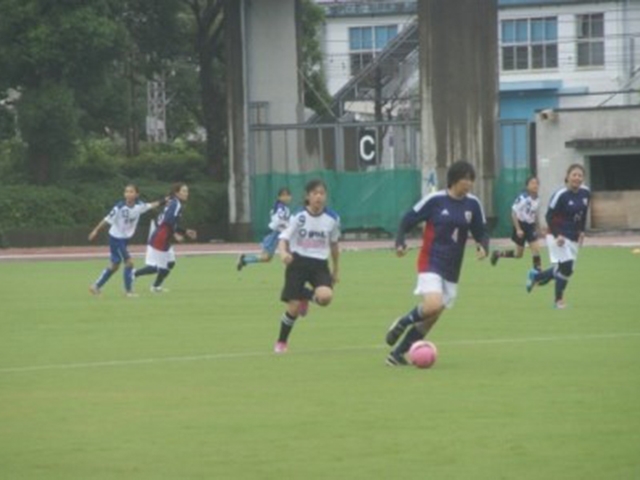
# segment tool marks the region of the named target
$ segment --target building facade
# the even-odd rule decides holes
[[[494,199],[499,220],[498,231],[505,234],[509,227],[509,199],[517,194],[529,174],[544,170],[537,148],[544,143],[548,129],[539,127],[555,120],[558,110],[584,109],[591,118],[597,118],[601,109],[640,105],[640,0],[498,0],[499,110],[497,165]],[[335,93],[356,76],[362,67],[376,58],[394,33],[399,33],[416,19],[417,5],[415,1],[390,1],[319,1],[325,8],[326,20],[322,41],[325,55],[325,70],[330,91]],[[545,161],[554,161],[561,165],[575,158],[575,151],[556,151],[552,159],[545,157]],[[637,109],[627,108],[617,112],[618,117],[627,118],[629,122],[640,122]],[[543,197],[552,186],[563,179],[544,178],[543,183]],[[418,77],[409,88],[418,91]],[[378,39],[377,30],[385,33]],[[573,114],[572,119],[579,121],[580,117]]]

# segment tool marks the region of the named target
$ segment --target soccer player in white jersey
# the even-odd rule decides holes
[[[322,180],[311,180],[306,185],[305,208],[293,215],[288,226],[280,235],[278,250],[280,257],[286,266],[284,287],[282,291],[281,300],[287,303],[287,307],[281,319],[280,332],[274,350],[277,354],[287,352],[289,335],[300,313],[301,305],[308,298],[305,291],[307,282],[313,287],[314,300],[317,305],[328,306],[333,296],[333,285],[338,281],[339,263],[339,252],[340,222],[338,214],[326,207],[327,188]],[[329,269],[329,257],[331,257],[332,269]]]
[[[270,221],[268,226],[270,231],[263,239],[261,244],[262,250],[261,255],[247,254],[240,254],[236,267],[239,272],[248,264],[270,262],[276,251],[278,245],[280,233],[288,226],[290,215],[289,203],[291,202],[291,194],[289,188],[283,187],[278,190],[277,198],[270,212]]]
[[[494,250],[491,255],[491,263],[494,267],[500,258],[512,258],[519,259],[523,256],[526,242],[528,243],[532,253],[533,268],[539,272],[541,268],[540,246],[538,240],[538,219],[539,199],[538,195],[539,187],[539,180],[534,176],[528,178],[525,184],[526,190],[518,195],[514,202],[512,207],[511,218],[513,225],[511,239],[516,245],[516,249],[498,250]]]
[[[106,217],[93,229],[88,238],[91,242],[96,238],[100,230],[107,225],[110,225],[109,234],[110,258],[111,264],[105,268],[95,283],[90,286],[90,292],[96,295],[101,293],[101,289],[119,268],[121,263],[125,262],[124,277],[125,293],[129,296],[133,296],[132,286],[133,282],[133,263],[128,248],[128,241],[135,233],[140,216],[149,210],[158,207],[163,201],[158,201],[150,203],[144,203],[139,200],[139,188],[133,184],[128,184],[124,191],[124,200],[117,203]]]

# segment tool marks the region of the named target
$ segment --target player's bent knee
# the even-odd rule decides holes
[[[171,270],[175,267],[176,263],[177,262],[168,262],[167,265],[167,270]]]

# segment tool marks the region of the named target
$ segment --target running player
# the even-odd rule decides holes
[[[585,173],[584,167],[579,164],[573,164],[568,168],[565,180],[565,186],[554,193],[550,201],[546,216],[546,220],[549,232],[546,237],[552,267],[542,272],[530,270],[528,274],[526,288],[529,293],[535,285],[543,285],[555,279],[555,308],[562,309],[566,307],[564,300],[564,292],[573,271],[579,248],[583,243],[590,198],[590,190],[583,185]]]
[[[322,180],[311,180],[306,185],[305,208],[293,215],[288,226],[280,235],[278,251],[283,262],[286,266],[284,287],[280,299],[288,305],[281,319],[280,332],[274,351],[278,353],[286,353],[288,346],[288,338],[300,313],[301,305],[308,297],[305,286],[307,282],[312,285],[315,304],[322,306],[328,306],[333,297],[333,285],[338,282],[340,222],[338,215],[326,207],[327,188]],[[329,255],[332,261],[332,270],[329,269]]]
[[[290,216],[290,211],[288,206],[291,200],[291,194],[289,188],[283,187],[278,192],[277,198],[270,213],[269,233],[264,238],[261,243],[262,251],[260,256],[252,254],[240,254],[237,264],[237,270],[240,271],[247,265],[255,263],[270,262],[278,246],[279,239],[278,238],[281,232],[287,227]]]
[[[175,252],[172,245],[174,240],[180,243],[187,237],[195,240],[198,234],[193,230],[180,228],[179,220],[189,196],[189,187],[184,183],[177,183],[172,186],[169,200],[164,210],[152,224],[146,254],[145,267],[135,272],[135,277],[157,273],[156,279],[150,289],[151,293],[160,293],[168,290],[162,288],[162,284],[176,264]]]
[[[528,243],[532,253],[533,268],[540,271],[541,269],[540,246],[538,240],[538,216],[539,200],[538,196],[539,182],[537,178],[532,176],[528,178],[525,184],[526,190],[517,196],[512,207],[511,217],[513,225],[513,229],[511,239],[516,245],[516,249],[500,250],[494,250],[491,255],[491,263],[494,267],[500,258],[514,258],[518,259],[522,258],[524,251],[525,243]]]
[[[124,287],[126,296],[135,296],[132,289],[133,279],[133,263],[128,248],[128,241],[135,233],[140,216],[147,211],[160,205],[164,201],[158,201],[150,203],[144,203],[139,200],[139,188],[133,184],[127,184],[124,190],[124,200],[117,203],[110,212],[92,231],[88,236],[89,241],[93,241],[103,227],[110,224],[109,235],[110,257],[111,263],[109,267],[105,268],[100,276],[90,288],[90,292],[96,295],[100,294],[102,288],[110,278],[119,268],[121,263],[125,262],[124,277]]]
[[[424,338],[437,321],[444,309],[452,306],[457,294],[457,286],[469,231],[476,241],[477,259],[483,259],[487,255],[489,240],[485,225],[486,221],[480,201],[470,193],[475,179],[475,171],[472,165],[465,161],[457,161],[450,166],[447,175],[448,189],[430,194],[418,202],[403,218],[400,224],[395,243],[397,256],[401,257],[406,254],[405,234],[421,222],[425,222],[422,246],[418,258],[418,275],[417,284],[414,294],[422,296],[422,302],[405,315],[395,320],[387,332],[386,341],[389,346],[397,345],[388,355],[386,363],[391,366],[401,366],[409,364],[404,356],[413,343]],[[406,335],[400,340],[407,329]]]

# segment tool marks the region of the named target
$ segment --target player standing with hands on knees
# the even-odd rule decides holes
[[[486,222],[482,206],[478,198],[470,194],[475,178],[475,171],[472,165],[465,161],[457,161],[450,166],[447,173],[447,189],[427,195],[405,214],[400,224],[396,239],[396,253],[400,258],[406,254],[405,234],[420,223],[425,222],[422,246],[418,258],[418,276],[415,294],[422,296],[422,300],[416,307],[393,323],[387,332],[386,341],[389,346],[397,345],[388,355],[386,363],[391,366],[402,366],[408,364],[405,355],[413,343],[423,339],[435,324],[445,308],[451,308],[457,295],[457,287],[469,231],[476,241],[477,258],[481,260],[486,257],[489,246],[489,237],[486,230]],[[406,330],[406,335],[400,340]]]
[[[535,285],[543,285],[555,279],[555,308],[562,309],[566,307],[564,300],[564,291],[573,272],[574,264],[577,259],[578,249],[583,243],[590,200],[590,190],[583,185],[585,170],[580,164],[573,164],[568,168],[565,180],[565,186],[554,193],[550,201],[546,216],[546,220],[549,232],[546,237],[550,260],[553,266],[544,271],[529,270],[526,287],[529,293]]]
[[[305,186],[305,208],[293,215],[288,226],[280,235],[278,250],[281,259],[286,266],[285,275],[285,283],[280,299],[286,303],[287,307],[281,319],[279,336],[274,349],[275,353],[286,353],[288,346],[288,339],[297,319],[301,313],[301,306],[309,300],[306,285],[307,281],[313,288],[313,299],[318,306],[328,306],[333,298],[333,285],[338,282],[340,222],[338,214],[326,207],[327,191],[325,183],[320,180],[311,180]],[[332,270],[329,269],[329,256],[332,262]]]

